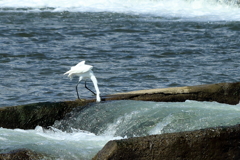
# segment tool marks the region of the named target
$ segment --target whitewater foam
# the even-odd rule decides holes
[[[99,150],[110,140],[116,139],[120,139],[122,137],[104,136],[98,136],[88,131],[76,130],[70,133],[64,132],[55,128],[47,129],[42,128],[41,126],[37,126],[36,128],[31,130],[15,129],[10,129],[0,128],[0,153],[8,152],[14,149],[21,148],[29,149],[40,153],[44,153],[57,159],[91,159],[94,155]]]
[[[174,116],[171,114],[167,116],[168,117],[162,118],[164,119],[160,122],[153,128],[148,132],[150,135],[158,134],[162,134],[162,131],[164,128],[165,127],[169,124],[174,120]]]
[[[50,1],[46,0],[14,0],[10,1],[6,0],[2,0],[0,3],[0,11],[3,12],[41,12],[43,11],[60,12],[66,11],[71,12],[109,12],[129,14],[137,15],[150,16],[164,17],[169,19],[173,18],[177,18],[177,20],[188,20],[221,21],[239,21],[240,17],[240,9],[238,5],[237,1],[219,1],[211,0],[213,1],[203,0],[143,0],[127,0],[123,1],[119,0],[90,0],[86,1],[78,0],[80,1],[70,0],[54,0]]]

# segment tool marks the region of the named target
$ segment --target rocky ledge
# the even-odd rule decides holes
[[[103,101],[118,100],[141,100],[146,101],[169,102],[182,102],[186,100],[207,101],[216,101],[221,103],[232,104],[238,104],[240,99],[240,81],[235,83],[224,83],[205,85],[183,87],[179,87],[158,89],[145,90],[129,92],[115,94],[113,95],[109,95],[102,99]],[[87,104],[96,102],[93,100],[74,100],[76,101],[54,102],[46,102],[24,105],[15,106],[9,107],[4,107],[0,108],[0,127],[9,128],[34,129],[38,125],[45,127],[49,126],[53,124],[55,120],[60,120],[75,107],[80,107],[84,108]]]
[[[237,83],[222,83],[205,85],[191,86],[179,87],[167,88],[157,89],[143,90],[128,92],[120,93],[112,95],[110,95],[105,99],[108,100],[140,100],[147,101],[168,102],[183,102],[187,100],[206,101],[215,101],[220,103],[233,104],[237,104],[239,103],[240,95],[240,82],[235,82]]]

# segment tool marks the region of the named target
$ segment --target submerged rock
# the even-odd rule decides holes
[[[24,149],[17,149],[19,150],[14,150],[8,153],[1,153],[0,156],[0,160],[36,160],[45,159],[46,157],[46,156],[39,153],[34,152],[30,150]]]
[[[199,160],[206,159],[222,159],[226,160],[231,159],[240,159],[240,124],[232,127],[224,127],[204,129],[196,131],[192,131],[176,133],[170,133],[159,135],[155,135],[118,140],[109,141],[104,147],[92,160],[128,160],[132,159],[145,160],[152,160],[189,159]]]

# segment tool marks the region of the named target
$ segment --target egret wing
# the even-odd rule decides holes
[[[94,67],[90,65],[83,65],[81,66],[76,66],[72,69],[71,69],[73,73],[80,74],[85,73],[89,71]]]
[[[85,61],[82,61],[80,62],[75,66],[80,66],[85,65]]]
[[[71,69],[65,73],[64,72],[64,76],[66,74],[70,74],[68,75],[69,77],[71,73],[71,75],[74,74],[81,74],[85,73],[89,71],[94,67],[90,65],[84,65],[82,66],[77,66],[71,67]]]

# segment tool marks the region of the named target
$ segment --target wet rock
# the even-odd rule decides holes
[[[31,150],[23,149],[17,149],[19,150],[15,150],[8,153],[4,153],[0,154],[0,160],[36,160],[48,158],[46,156],[32,151]]]
[[[240,99],[240,82],[235,82],[237,83],[225,83],[213,84],[205,85],[191,86],[181,87],[167,88],[157,89],[143,90],[121,93],[116,94],[112,95],[110,95],[105,99],[108,100],[140,100],[147,101],[168,102],[183,102],[187,100],[206,101],[215,101],[220,103],[233,104],[238,104]]]
[[[158,89],[144,90],[122,93],[107,96],[101,99],[104,101],[113,100],[140,100],[147,101],[170,102],[182,102],[186,100],[209,101],[216,101],[221,103],[234,104],[239,103],[240,95],[240,81],[235,83],[222,83],[216,84],[204,85],[185,87],[179,87]],[[84,108],[87,104],[91,103],[95,103],[95,100],[86,100],[84,101],[78,100],[74,101],[58,102],[46,102],[24,105],[9,107],[4,107],[0,108],[0,127],[9,128],[34,129],[38,125],[43,127],[47,127],[53,125],[54,121],[61,119],[74,108],[78,106]]]
[[[87,104],[93,102],[92,100],[87,101],[75,100],[77,101],[56,102],[45,102],[32,104],[24,105],[9,107],[4,107],[0,108],[0,127],[14,129],[14,128],[29,129],[33,129],[38,125],[42,126],[43,127],[47,127],[53,124],[55,120],[59,120],[61,119],[69,112],[74,108],[79,106],[80,107],[84,108]]]
[[[92,160],[128,160],[132,159],[143,160],[168,160],[172,159],[176,160],[189,159],[199,160],[208,159],[220,159],[229,160],[240,159],[240,124],[232,127],[226,127],[212,128],[195,131],[182,132],[178,133],[171,133],[159,135],[155,135],[119,140],[109,141],[104,147]]]

